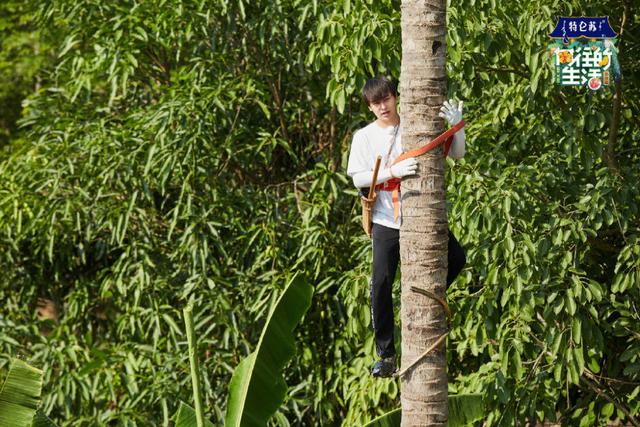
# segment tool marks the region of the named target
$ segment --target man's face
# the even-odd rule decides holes
[[[395,121],[397,114],[396,101],[396,97],[392,94],[387,94],[383,99],[370,103],[368,107],[370,111],[374,113],[377,119],[384,122],[391,121]]]

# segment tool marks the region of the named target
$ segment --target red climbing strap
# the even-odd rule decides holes
[[[464,127],[464,121],[461,121],[437,137],[427,144],[421,147],[404,153],[397,157],[393,163],[394,164],[406,159],[420,156],[435,148],[445,142],[444,154],[445,158],[447,156],[451,145],[453,141],[453,136],[456,132]],[[399,214],[399,204],[400,188],[401,178],[393,178],[375,186],[375,189],[382,191],[390,191],[392,194],[392,200],[394,208],[394,221],[397,221]]]

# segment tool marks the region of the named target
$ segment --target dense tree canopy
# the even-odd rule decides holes
[[[375,380],[367,374],[375,353],[367,303],[370,244],[359,227],[357,194],[345,172],[350,136],[371,117],[357,94],[365,79],[379,72],[400,77],[400,2],[358,0],[337,2],[160,0],[156,1],[12,0],[0,3],[0,249],[0,301],[0,366],[16,355],[46,371],[45,411],[61,425],[167,425],[180,399],[190,400],[189,364],[180,313],[186,302],[193,302],[207,416],[216,424],[223,420],[231,371],[255,346],[269,309],[293,274],[299,271],[315,287],[312,304],[297,332],[298,352],[285,371],[289,396],[272,421],[273,425],[355,425],[398,406],[398,380]],[[577,1],[506,2],[467,0],[448,4],[447,63],[450,94],[464,100],[468,151],[463,161],[448,161],[449,225],[467,251],[468,266],[447,293],[454,313],[448,346],[450,392],[483,392],[489,426],[538,418],[578,425],[605,425],[608,419],[640,417],[640,193],[636,181],[640,173],[640,14],[627,3],[607,1],[587,6]],[[559,15],[607,16],[620,37],[621,103],[616,111],[613,89],[561,88],[553,83],[547,37]],[[61,305],[59,323],[36,320],[37,298],[49,298]],[[618,129],[610,125],[617,110],[620,116]]]

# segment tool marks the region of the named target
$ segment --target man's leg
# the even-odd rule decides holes
[[[463,268],[466,263],[466,257],[463,249],[451,231],[449,229],[448,258],[448,269],[446,281],[447,283],[447,287],[453,282]]]
[[[370,296],[372,323],[375,335],[377,355],[383,358],[395,356],[394,339],[394,322],[392,296],[392,286],[399,261],[399,230],[386,227],[374,223],[372,232],[373,250],[373,260],[372,277],[370,283]]]

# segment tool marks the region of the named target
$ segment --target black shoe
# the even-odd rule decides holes
[[[373,367],[371,372],[374,377],[391,377],[395,373],[396,369],[396,365],[395,356],[391,356],[389,357],[383,358],[375,363]]]

